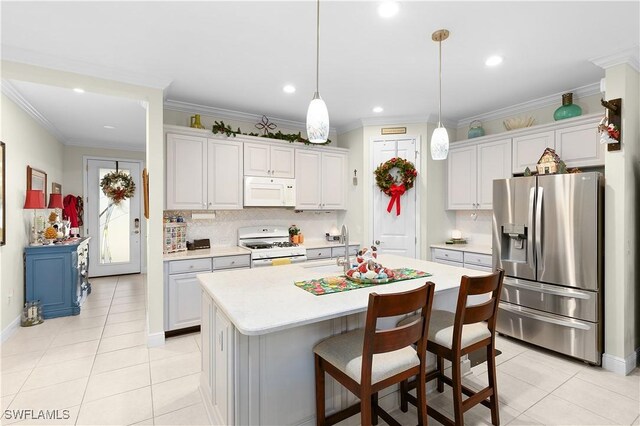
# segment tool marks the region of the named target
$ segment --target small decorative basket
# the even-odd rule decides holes
[[[42,304],[39,300],[32,301],[26,302],[22,312],[21,319],[21,327],[28,327],[40,324],[44,321],[42,311]]]

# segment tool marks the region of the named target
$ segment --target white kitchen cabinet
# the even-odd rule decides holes
[[[346,208],[347,160],[347,155],[343,152],[325,152],[310,150],[296,149],[295,157],[296,181],[296,209],[303,210],[342,210]]]
[[[492,272],[492,257],[490,254],[467,251],[448,249],[436,248],[432,248],[432,261],[438,263],[446,264],[452,266],[462,267],[470,269]]]
[[[546,148],[555,149],[555,132],[551,130],[515,137],[513,139],[513,152],[512,171],[519,174],[523,173],[528,166],[531,171],[535,171],[537,163]]]
[[[294,166],[295,161],[294,148],[289,146],[274,145],[266,143],[244,143],[244,176],[263,176],[283,178],[294,178],[295,169]]]
[[[168,290],[169,300],[169,322],[171,330],[190,327],[199,325],[201,316],[200,295],[201,291],[199,282],[196,273],[191,273],[187,274],[177,274],[169,276]]]
[[[534,133],[530,133],[513,138],[513,173],[523,173],[527,166],[534,172],[538,161],[547,147],[554,149],[568,167],[592,167],[604,165],[604,154],[606,147],[599,143],[599,138],[597,132],[597,126],[601,115],[595,114],[590,116],[572,118],[544,126],[545,130]]]
[[[209,140],[207,149],[208,169],[208,177],[207,181],[208,195],[207,209],[218,210],[231,210],[243,208],[243,181],[242,177],[243,163],[243,146],[241,142],[234,141],[214,140]]]
[[[484,143],[477,146],[477,193],[476,200],[477,208],[491,210],[492,208],[492,201],[493,181],[496,179],[503,179],[512,177],[511,168],[511,139],[503,139],[497,141]]]
[[[243,151],[242,142],[212,139],[195,136],[172,134],[167,134],[167,145],[166,208],[170,210],[243,209],[242,187]]]
[[[476,196],[477,162],[477,151],[476,146],[468,146],[460,148],[453,146],[449,150],[448,161],[448,197],[447,199],[448,209],[457,210],[475,209]]]
[[[568,167],[586,167],[603,165],[606,146],[599,143],[599,137],[596,123],[590,123],[559,129],[555,131],[555,140],[556,152]]]
[[[181,260],[166,261],[164,274],[165,282],[165,331],[171,331],[201,325],[201,320],[202,293],[200,284],[197,278],[198,274],[221,270],[243,268],[250,268],[250,254],[201,258]]]
[[[511,177],[511,139],[503,139],[475,145],[465,145],[461,147],[452,147],[449,152],[448,163],[448,192],[447,205],[449,210],[492,209],[492,191],[494,179],[502,179]]]
[[[177,210],[204,209],[207,203],[207,138],[202,137],[167,134],[166,152],[166,208]]]

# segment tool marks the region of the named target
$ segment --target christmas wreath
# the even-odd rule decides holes
[[[122,171],[116,171],[106,174],[101,180],[100,185],[104,194],[115,204],[119,204],[123,200],[130,198],[135,194],[135,184],[131,176]]]
[[[409,161],[402,158],[395,157],[382,164],[376,169],[374,173],[376,177],[376,183],[382,192],[391,197],[387,210],[390,213],[395,203],[396,205],[396,214],[400,216],[400,196],[413,187],[417,173],[414,164]],[[398,169],[399,172],[398,179],[393,177],[390,172],[393,169]]]

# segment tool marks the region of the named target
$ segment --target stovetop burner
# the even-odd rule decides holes
[[[291,247],[295,247],[299,245],[288,241],[284,241],[286,242],[275,242],[273,243],[273,247],[284,247],[286,248]]]

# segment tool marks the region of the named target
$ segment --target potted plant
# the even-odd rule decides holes
[[[290,239],[292,243],[297,244],[299,243],[299,239],[300,229],[294,224],[289,227],[289,233]]]

